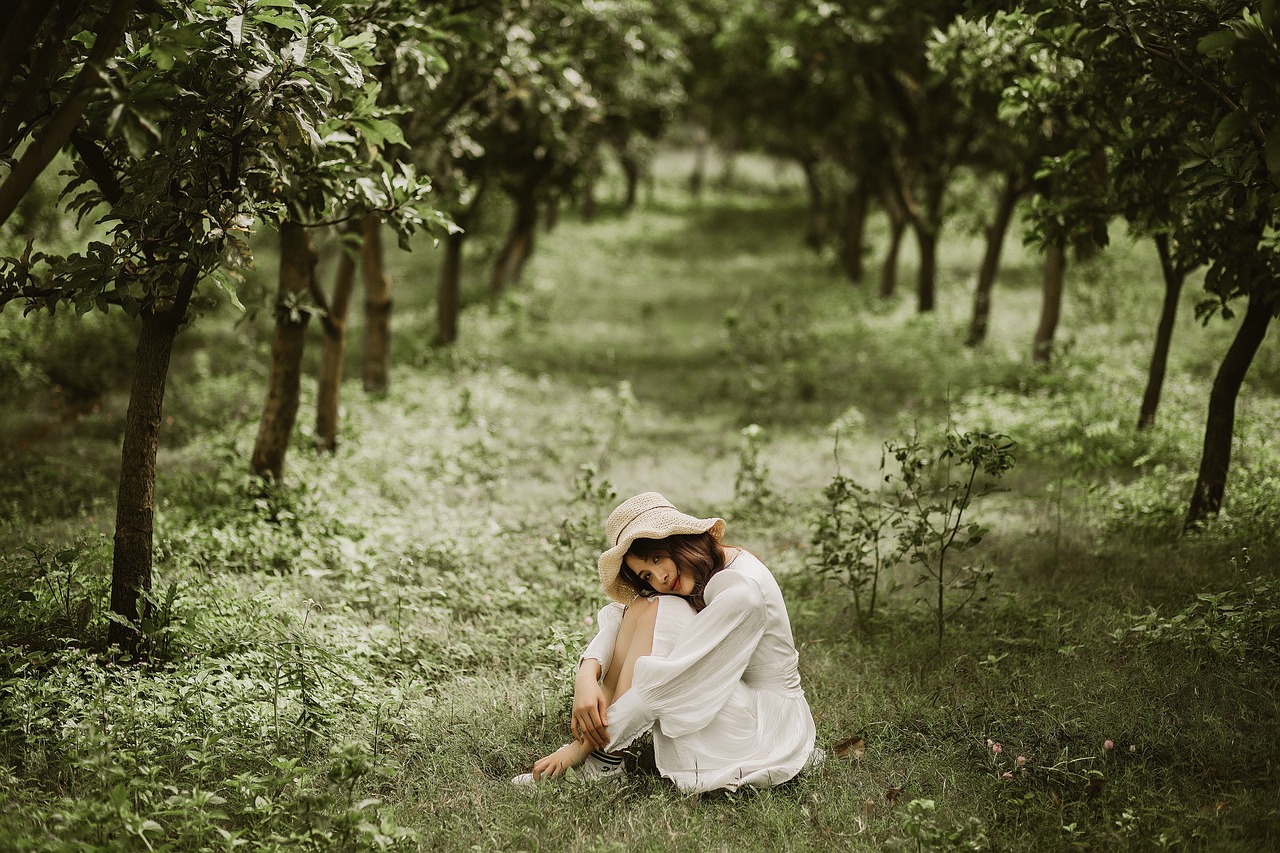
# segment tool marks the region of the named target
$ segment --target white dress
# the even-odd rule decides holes
[[[631,688],[608,709],[610,751],[625,747],[652,728],[656,765],[661,773],[687,792],[777,785],[794,777],[814,759],[820,760],[821,752],[815,752],[815,724],[799,680],[798,657],[785,604],[775,578],[757,557],[741,549],[728,566],[711,578],[703,594],[707,607],[697,615],[685,599],[660,595],[652,655],[637,659]],[[599,632],[582,656],[600,660],[602,672],[608,669],[624,607],[613,602],[599,612]]]

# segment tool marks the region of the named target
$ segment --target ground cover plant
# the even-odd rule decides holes
[[[428,242],[386,260],[398,287],[391,380],[384,396],[344,395],[344,430],[332,456],[312,448],[316,381],[304,378],[286,478],[268,486],[247,476],[268,359],[270,316],[244,318],[225,305],[177,341],[158,464],[155,571],[140,662],[115,659],[106,648],[113,470],[127,389],[100,387],[91,402],[55,409],[36,367],[10,370],[26,402],[6,415],[0,597],[0,846],[17,850],[370,849],[683,850],[732,849],[1108,849],[1259,850],[1279,846],[1280,588],[1274,424],[1280,409],[1275,340],[1266,341],[1243,393],[1231,483],[1221,518],[1186,536],[1180,530],[1200,444],[1205,389],[1233,330],[1179,320],[1160,417],[1152,430],[1134,431],[1153,307],[1131,282],[1157,280],[1151,251],[1121,240],[1081,270],[1065,300],[1063,349],[1047,367],[1026,363],[1037,308],[1036,253],[1011,240],[984,347],[966,349],[967,285],[982,251],[976,239],[941,244],[935,314],[849,286],[832,258],[810,252],[789,225],[805,212],[800,176],[764,159],[740,158],[733,185],[692,198],[683,189],[686,153],[659,160],[653,197],[624,217],[603,201],[595,221],[568,215],[540,243],[521,284],[490,304],[478,279],[463,293],[465,333],[451,349],[432,347],[437,256]],[[728,515],[731,540],[760,553],[777,572],[789,605],[826,765],[776,790],[684,797],[656,776],[641,753],[631,782],[604,791],[575,778],[521,792],[508,779],[564,740],[575,659],[604,600],[593,569],[603,520],[616,497],[653,487],[695,511]],[[991,574],[939,635],[936,585],[923,587],[905,551],[870,574],[879,598],[870,609],[866,570],[845,585],[820,568],[834,507],[858,486],[874,497],[900,460],[882,450],[944,433],[1008,435],[1015,464],[963,516],[986,529],[981,541],[946,556],[946,569]],[[883,246],[889,223],[874,216],[868,239]],[[257,275],[271,281],[273,257],[263,250]]]

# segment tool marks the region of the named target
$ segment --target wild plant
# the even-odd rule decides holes
[[[921,851],[930,850],[958,850],[981,851],[989,848],[990,843],[981,820],[975,816],[962,823],[950,824],[939,819],[936,802],[931,799],[914,799],[907,804],[905,817],[902,827],[905,837],[891,840],[888,849]]]
[[[874,493],[840,472],[839,435],[837,431],[834,450],[837,472],[823,491],[824,505],[814,520],[811,541],[814,550],[811,564],[819,576],[833,580],[846,588],[853,596],[855,617],[860,627],[866,628],[874,619],[881,585],[882,574],[903,560],[907,545],[895,534],[903,511],[899,493],[886,492],[886,454],[882,451],[877,489]]]
[[[940,445],[930,445],[915,434],[903,443],[886,443],[886,449],[898,463],[904,510],[899,530],[909,559],[923,569],[916,586],[930,584],[933,594],[928,600],[934,615],[939,649],[942,643],[946,622],[977,596],[983,583],[990,580],[991,571],[970,565],[957,568],[948,565],[948,557],[960,554],[981,543],[989,528],[964,518],[974,499],[996,491],[994,483],[1013,467],[1015,442],[1004,434],[975,431],[959,433],[948,423]],[[948,591],[962,592],[965,596],[958,602],[947,603]],[[979,482],[979,473],[990,479]]]
[[[763,456],[763,450],[767,442],[763,428],[756,424],[752,424],[740,430],[743,441],[739,449],[738,468],[735,477],[735,504],[739,510],[748,513],[759,513],[767,509],[773,498],[773,492],[768,483],[770,474],[768,466]]]
[[[743,384],[761,400],[774,401],[811,400],[817,392],[813,361],[814,353],[822,352],[812,328],[812,320],[804,305],[779,297],[765,303],[756,303],[746,310],[731,309],[725,312],[723,319],[723,352],[740,371]]]
[[[570,573],[591,562],[603,548],[603,519],[605,511],[616,500],[617,492],[609,480],[600,477],[597,465],[589,462],[581,465],[574,480],[574,495],[570,504],[570,513],[561,522],[558,529],[548,540],[557,567],[561,572]]]
[[[947,560],[979,544],[988,528],[965,517],[973,500],[994,491],[994,483],[1014,465],[1014,442],[1003,434],[979,432],[958,433],[948,424],[939,443],[929,443],[915,433],[903,441],[883,444],[878,488],[874,493],[839,472],[838,435],[836,444],[837,472],[823,492],[824,504],[814,520],[811,541],[815,549],[813,564],[818,573],[839,583],[853,593],[856,617],[863,627],[874,617],[883,574],[905,560],[920,566],[922,572],[915,586],[931,583],[932,596],[924,600],[931,604],[940,647],[947,621],[972,600],[992,572],[971,565],[957,568]],[[948,593],[964,593],[962,600],[948,602]],[[890,470],[889,457],[896,461],[896,470]]]

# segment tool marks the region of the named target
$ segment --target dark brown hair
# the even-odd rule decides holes
[[[677,534],[658,540],[641,538],[634,541],[623,558],[619,573],[620,580],[642,597],[649,597],[658,594],[648,582],[642,580],[626,563],[626,556],[633,556],[645,560],[655,557],[670,557],[680,572],[694,577],[694,588],[688,599],[696,611],[704,609],[703,591],[708,581],[726,566],[724,548],[709,531],[698,534]]]

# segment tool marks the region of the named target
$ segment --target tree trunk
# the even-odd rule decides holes
[[[1148,379],[1142,402],[1137,428],[1141,431],[1154,425],[1166,370],[1167,359],[1178,308],[1178,303],[1185,277],[1186,271],[1174,263],[1170,253],[1168,235],[1156,234],[1155,239],[1160,260],[1165,288],[1164,300],[1148,374]]]
[[[858,176],[846,199],[846,218],[842,251],[842,261],[847,276],[851,283],[859,284],[864,280],[865,240],[869,194],[864,177]]]
[[[709,135],[705,129],[699,127],[694,133],[694,155],[693,164],[688,181],[689,191],[695,201],[700,200],[706,180],[707,151],[709,142]]]
[[[529,193],[515,197],[516,209],[508,235],[495,261],[490,282],[490,296],[497,299],[507,287],[519,283],[525,264],[533,251],[537,220],[537,203],[533,195]]]
[[[354,283],[356,259],[344,242],[340,254],[333,295],[323,322],[323,345],[317,390],[315,443],[318,448],[331,453],[335,451],[339,415],[340,389],[343,371],[349,303]]]
[[[937,254],[937,234],[930,225],[923,223],[915,223],[914,228],[918,244],[920,259],[917,281],[917,311],[923,313],[933,311],[935,307]]]
[[[885,198],[885,208],[889,218],[889,240],[881,267],[879,296],[888,299],[896,294],[898,263],[902,239],[906,225],[906,216],[894,200]]]
[[[190,299],[200,272],[193,265],[181,277],[173,306],[166,311],[144,314],[140,331],[121,453],[121,467],[115,525],[111,595],[111,610],[134,625],[139,621],[139,593],[151,590],[155,478],[158,438],[169,363],[174,340],[186,316]],[[113,621],[108,627],[108,642],[129,653],[136,650],[141,635],[131,627]]]
[[[438,321],[437,344],[448,345],[456,342],[458,335],[458,322],[460,311],[460,282],[463,248],[467,235],[465,231],[449,234],[445,237],[444,254],[437,293],[437,313]]]
[[[624,175],[624,194],[622,202],[622,212],[629,212],[634,208],[637,197],[637,192],[642,172],[640,164],[634,154],[626,151],[619,151],[619,162]]]
[[[1055,332],[1059,321],[1063,293],[1066,262],[1065,244],[1059,243],[1049,247],[1046,253],[1044,270],[1041,314],[1033,342],[1032,362],[1039,364],[1047,364],[1051,357]]]
[[[804,242],[814,250],[819,250],[826,244],[828,229],[826,202],[818,174],[818,157],[807,156],[798,158],[805,177],[808,196],[808,219]]]
[[[543,205],[544,209],[544,222],[543,226],[546,233],[552,233],[558,225],[560,217],[561,194],[558,190],[549,194]]]
[[[986,230],[986,245],[975,289],[973,312],[966,345],[972,347],[981,344],[987,336],[992,291],[998,271],[1004,240],[1020,194],[1016,175],[1008,174],[997,202],[992,221]]]
[[[305,342],[305,331],[310,315],[309,310],[300,310],[298,304],[312,289],[317,256],[306,228],[298,222],[286,221],[280,228],[280,266],[268,392],[257,438],[251,460],[251,474],[278,481],[282,478],[284,461],[298,409],[301,365]]]
[[[391,284],[383,263],[382,224],[378,216],[370,215],[363,219],[363,240],[361,256],[362,276],[366,294],[366,320],[363,371],[363,386],[367,393],[378,395],[385,394],[388,387],[391,339],[390,318],[392,309]]]
[[[1265,336],[1272,317],[1272,310],[1260,295],[1251,295],[1243,321],[1217,372],[1210,397],[1202,457],[1196,484],[1191,500],[1185,527],[1189,529],[1220,511],[1229,469],[1234,430],[1235,405],[1242,382]]]
[[[579,209],[583,222],[594,222],[598,214],[598,207],[595,192],[595,179],[593,175],[584,176],[580,197]]]

